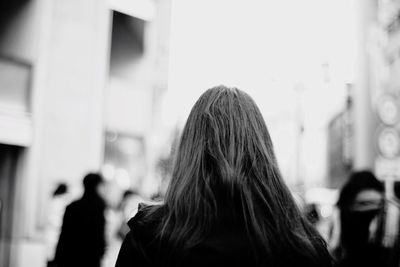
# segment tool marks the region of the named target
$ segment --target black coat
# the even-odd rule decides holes
[[[166,264],[164,259],[168,258],[163,254],[166,250],[164,245],[157,239],[155,231],[161,218],[154,218],[149,222],[144,211],[139,211],[137,215],[128,222],[130,231],[125,238],[121,247],[115,267],[135,267],[166,266],[177,266],[179,261],[179,266],[201,267],[226,266],[256,266],[256,262],[251,243],[244,230],[237,227],[229,227],[219,226],[202,242],[194,247],[185,255],[181,255],[179,259],[172,259],[173,264]],[[299,266],[316,267],[293,255],[287,255],[288,266]],[[326,262],[330,262],[330,256],[326,250]],[[323,267],[332,265],[326,263]]]
[[[55,262],[57,267],[99,267],[103,255],[105,251],[105,219],[104,215],[105,207],[104,201],[98,195],[94,194],[86,194],[80,199],[67,206],[64,214],[63,223],[56,251]]]

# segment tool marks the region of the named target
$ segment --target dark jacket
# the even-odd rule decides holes
[[[169,258],[164,254],[166,250],[166,246],[158,239],[155,231],[161,219],[162,213],[158,213],[157,217],[149,221],[146,215],[146,210],[138,212],[136,216],[129,221],[128,224],[131,230],[125,238],[121,247],[115,267],[131,267],[135,266],[139,267],[156,266],[188,266],[192,267],[203,266],[211,267],[216,266],[256,266],[256,262],[251,243],[244,230],[239,228],[231,227],[218,226],[204,241],[192,248],[184,255],[180,255],[178,259],[172,259],[172,265],[170,261],[164,261]],[[304,266],[311,267],[312,265],[306,263],[293,255],[288,255],[287,260],[289,266]],[[332,265],[323,265],[327,267]],[[327,263],[331,259],[327,259]]]
[[[104,201],[96,193],[86,194],[80,199],[68,205],[65,211],[62,227],[56,251],[55,262],[57,267],[99,267],[103,255],[105,251],[105,219],[104,215],[105,207]]]

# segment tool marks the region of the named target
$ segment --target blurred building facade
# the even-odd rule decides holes
[[[328,129],[330,139],[328,143],[329,185],[333,187],[340,187],[345,181],[349,171],[367,169],[373,170],[379,178],[387,183],[388,195],[392,194],[392,182],[400,179],[400,88],[399,72],[400,30],[400,2],[395,0],[357,0],[357,42],[358,50],[356,69],[356,75],[351,93],[348,97],[352,105],[344,104],[342,112],[333,118]]]
[[[132,0],[69,0],[17,0],[19,1],[0,1],[0,195],[0,266],[45,266],[44,235],[47,205],[54,187],[58,182],[68,183],[78,197],[82,176],[89,171],[103,170],[109,180],[128,188],[134,186],[149,194],[154,190],[154,164],[157,160],[157,144],[155,140],[160,114],[159,106],[167,87],[170,1]]]
[[[393,196],[393,181],[400,181],[400,78],[400,2],[392,0],[382,0],[375,2],[375,7],[369,28],[369,32],[371,37],[369,58],[371,63],[370,67],[371,77],[371,94],[374,113],[377,121],[374,137],[376,154],[374,160],[375,170],[379,178],[385,181],[387,186],[388,197]]]

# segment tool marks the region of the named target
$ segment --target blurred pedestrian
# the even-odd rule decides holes
[[[117,267],[142,266],[269,266],[275,267],[298,266],[316,267],[331,266],[331,258],[321,237],[300,212],[280,174],[268,131],[259,109],[251,98],[245,93],[237,89],[220,86],[207,90],[195,104],[184,127],[176,157],[171,181],[163,204],[150,206],[141,209],[129,223],[131,229],[124,241],[116,265]]]
[[[131,217],[132,218],[137,212],[139,203],[143,202],[144,200],[136,191],[132,190],[126,190],[123,194],[118,209],[119,209],[120,217],[120,224],[117,235],[120,237],[118,238],[124,239],[129,230],[127,223]]]
[[[384,210],[384,185],[369,171],[359,171],[352,174],[347,182],[341,190],[337,204],[338,210],[335,217],[336,222],[332,232],[330,243],[332,248],[333,254],[336,258],[338,267],[360,266],[365,267],[381,267],[388,266],[387,257],[387,250],[383,247],[381,242],[382,236],[382,226],[381,215]]]
[[[143,198],[134,190],[129,189],[122,192],[120,201],[112,208],[107,210],[106,220],[107,224],[106,232],[107,248],[103,261],[103,266],[114,266],[123,240],[128,232],[129,232],[129,228],[127,224],[128,220],[134,216],[137,212],[139,203],[143,201]]]
[[[84,192],[83,197],[69,204],[65,211],[61,232],[56,251],[55,261],[58,267],[99,267],[105,250],[105,218],[104,214],[106,205],[102,196],[103,179],[101,175],[96,173],[89,173],[83,178]]]
[[[47,256],[48,266],[54,266],[55,250],[62,226],[63,214],[67,205],[69,204],[70,198],[68,192],[68,188],[67,184],[63,183],[58,183],[51,197],[48,209],[47,223],[46,227],[47,237]]]

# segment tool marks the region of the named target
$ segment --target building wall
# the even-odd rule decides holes
[[[5,8],[10,8],[9,12],[1,9],[1,18],[0,55],[6,60],[2,62],[6,66],[10,64],[17,68],[26,68],[30,76],[26,83],[12,83],[17,86],[26,86],[19,98],[19,107],[15,109],[15,105],[2,104],[0,108],[0,143],[19,146],[16,165],[16,172],[13,177],[14,185],[11,193],[13,200],[13,218],[7,218],[13,222],[10,234],[11,239],[7,240],[11,248],[10,263],[5,263],[0,258],[0,263],[12,266],[18,266],[16,259],[16,252],[20,250],[28,233],[28,229],[35,224],[34,220],[28,222],[36,211],[39,203],[36,198],[38,186],[32,178],[35,175],[29,167],[32,160],[35,128],[34,121],[33,102],[35,91],[36,75],[40,60],[39,46],[42,34],[42,16],[45,12],[42,0],[34,0],[30,1],[7,1]],[[3,83],[4,79],[11,78],[2,76],[1,93],[9,94],[13,89],[3,87],[11,84],[11,80]],[[14,77],[14,79],[23,79],[23,77]],[[3,100],[8,98],[3,96]],[[30,98],[24,100],[24,97]]]
[[[32,139],[30,143],[24,144],[25,148],[19,164],[19,172],[15,194],[16,200],[13,251],[10,266],[44,266],[45,260],[44,255],[46,210],[51,191],[56,182],[63,180],[73,187],[79,187],[82,177],[86,172],[100,169],[102,161],[103,143],[104,94],[108,61],[110,14],[106,1],[97,0],[71,1],[36,0],[28,3],[17,15],[3,36],[5,40],[0,47],[3,54],[18,58],[32,64],[31,103],[30,119],[32,123]]]
[[[63,181],[70,185],[75,196],[79,196],[81,188],[81,178],[89,171],[99,171],[104,163],[104,136],[108,128],[134,134],[145,140],[146,152],[146,165],[150,166],[145,178],[150,192],[154,183],[152,167],[157,159],[157,148],[160,144],[152,142],[158,121],[156,117],[160,115],[156,106],[160,104],[167,84],[169,9],[170,1],[154,1],[158,11],[152,15],[151,1],[138,0],[131,6],[129,1],[125,1],[123,5],[117,5],[119,11],[123,12],[125,8],[147,7],[141,12],[140,8],[133,12],[127,10],[126,14],[134,14],[148,20],[144,29],[145,55],[140,61],[136,61],[120,75],[110,75],[110,57],[113,2],[119,1],[93,0],[30,0],[24,5],[0,37],[0,54],[18,59],[31,65],[30,102],[29,112],[23,116],[22,120],[14,115],[5,117],[0,109],[0,131],[12,137],[6,143],[23,146],[17,164],[18,168],[15,190],[15,210],[11,262],[12,267],[45,266],[45,241],[46,220],[50,196],[57,182]],[[107,105],[117,107],[114,116],[107,113]],[[122,98],[125,102],[125,110],[118,110]],[[19,132],[28,132],[27,136],[17,139]],[[137,67],[139,62],[142,67],[139,71],[129,72]],[[0,144],[5,141],[0,132]],[[135,87],[136,91],[129,91],[130,87]],[[108,90],[114,90],[111,97]]]
[[[41,145],[41,179],[65,179],[75,181],[80,180],[86,171],[100,169],[103,146],[103,128],[104,92],[106,84],[107,62],[108,62],[109,14],[104,1],[92,0],[78,0],[66,1],[57,0],[52,2],[51,22],[46,53],[43,86],[41,91],[42,101],[37,111],[41,121],[41,137],[43,141]]]
[[[156,167],[163,141],[168,139],[159,137],[163,135],[160,109],[161,103],[167,89],[169,40],[170,14],[170,1],[160,0],[162,1],[154,1],[154,16],[150,18],[146,16],[129,17],[130,14],[135,14],[135,12],[123,12],[123,15],[114,13],[114,22],[112,34],[112,41],[110,62],[109,81],[106,96],[106,131],[129,136],[134,140],[142,140],[144,148],[141,155],[145,160],[145,165],[141,166],[142,172],[129,172],[131,183],[134,189],[146,197],[153,195],[158,189],[159,180],[157,176]],[[125,166],[126,171],[139,164],[144,165],[140,162],[132,162],[131,166]]]

